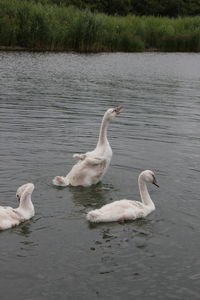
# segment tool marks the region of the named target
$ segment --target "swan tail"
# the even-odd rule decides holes
[[[67,185],[65,177],[61,176],[57,176],[53,179],[52,183],[57,186],[67,186],[68,184]]]
[[[88,221],[95,223],[101,222],[101,218],[99,217],[101,217],[101,213],[97,210],[92,210],[94,211],[90,211],[87,215],[86,217]]]

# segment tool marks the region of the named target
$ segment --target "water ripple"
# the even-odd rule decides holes
[[[200,210],[199,191],[199,145],[200,63],[199,54],[119,53],[89,55],[68,53],[42,53],[0,52],[1,77],[0,104],[0,155],[0,191],[1,205],[17,206],[15,193],[18,186],[28,181],[34,182],[36,187],[33,194],[36,216],[31,220],[18,227],[1,233],[1,294],[12,300],[18,293],[21,299],[47,299],[50,294],[53,299],[67,297],[74,299],[117,299],[138,297],[142,299],[179,299],[188,298],[199,299],[199,253],[200,243],[198,238],[200,230],[197,214]],[[74,188],[58,189],[52,186],[51,181],[55,175],[65,175],[74,163],[72,156],[74,152],[85,152],[94,148],[96,144],[101,120],[106,109],[120,104],[124,106],[123,113],[110,123],[108,133],[114,156],[109,169],[101,184],[88,188]],[[148,187],[157,210],[146,219],[122,224],[88,224],[85,218],[87,211],[101,206],[112,201],[125,198],[137,200],[139,196],[137,181],[138,175],[143,169],[154,169],[160,184],[160,190]]]

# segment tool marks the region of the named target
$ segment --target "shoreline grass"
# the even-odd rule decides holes
[[[24,0],[0,0],[0,50],[16,50],[61,51],[92,52],[139,52],[153,50],[164,52],[200,52],[200,16],[176,18],[158,17],[146,16],[142,17],[130,15],[124,17],[116,16],[110,16],[99,13],[93,13],[87,10],[82,11],[72,7],[61,7],[49,5],[43,5],[39,3],[28,2]]]

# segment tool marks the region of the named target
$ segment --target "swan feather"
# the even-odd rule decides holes
[[[108,141],[107,136],[107,128],[110,121],[113,118],[121,112],[122,107],[121,106],[109,109],[106,111],[102,120],[99,134],[99,138],[95,150],[81,154],[75,153],[72,157],[79,160],[72,168],[70,172],[65,177],[61,176],[56,176],[53,180],[53,184],[59,186],[65,186],[69,185],[76,186],[83,186],[87,187],[97,183],[102,179],[108,168],[112,157],[112,150]]]
[[[150,182],[158,186],[153,171],[147,170],[141,173],[138,180],[140,193],[142,202],[124,199],[113,202],[105,205],[99,209],[93,210],[88,213],[86,217],[88,221],[93,222],[110,222],[117,221],[134,220],[138,218],[142,218],[145,217],[155,209],[154,203],[152,201],[150,197],[146,186],[146,182]]]

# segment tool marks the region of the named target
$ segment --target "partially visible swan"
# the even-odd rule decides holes
[[[117,107],[108,109],[105,113],[103,117],[100,129],[98,141],[96,147],[93,151],[82,154],[74,154],[73,157],[79,159],[78,163],[74,165],[69,173],[64,177],[60,176],[56,176],[53,180],[53,184],[59,186],[65,186],[69,185],[76,186],[82,186],[87,187],[97,183],[101,180],[105,173],[110,163],[112,156],[112,150],[108,141],[107,136],[107,130],[109,122],[117,115],[121,112],[122,108],[121,105]]]
[[[31,218],[35,215],[34,207],[31,200],[31,195],[34,189],[34,184],[30,183],[28,183],[21,186],[17,189],[16,196],[19,201],[19,206],[18,208],[14,208],[6,206],[0,206],[0,230],[8,229],[9,228],[18,225],[22,222]]]
[[[155,205],[151,199],[147,189],[146,183],[152,183],[159,187],[154,174],[151,170],[145,170],[139,175],[138,180],[139,189],[142,202],[130,200],[125,199],[113,202],[109,204],[105,205],[99,209],[94,210],[89,212],[86,217],[88,221],[93,222],[111,222],[115,221],[134,220],[138,218],[146,217],[149,214],[155,209]]]

